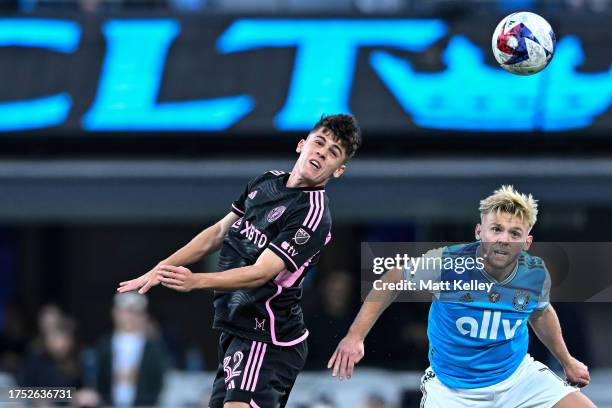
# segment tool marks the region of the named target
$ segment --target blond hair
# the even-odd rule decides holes
[[[487,214],[494,212],[497,213],[504,212],[520,218],[527,224],[530,230],[537,221],[538,207],[537,200],[535,200],[531,194],[527,195],[520,193],[511,185],[502,185],[499,189],[495,190],[493,194],[480,201],[479,210],[482,218]]]

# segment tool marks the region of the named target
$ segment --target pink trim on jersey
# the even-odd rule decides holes
[[[232,203],[232,208],[238,212],[242,215],[243,215],[246,213],[242,210],[241,210],[238,208],[233,204]]]
[[[320,210],[318,216],[318,217],[314,223],[310,228],[314,231],[318,226],[319,225],[321,220],[324,213],[324,199],[325,201],[324,194],[320,191],[318,195],[320,203]]]
[[[281,346],[292,346],[298,344],[303,341],[307,338],[309,334],[308,329],[304,334],[298,338],[294,340],[287,342],[282,342],[277,340],[275,330],[275,317],[273,312],[270,306],[270,302],[282,292],[282,286],[277,284],[277,292],[268,299],[265,303],[266,308],[270,319],[270,324],[271,338],[274,345]]]
[[[245,368],[240,389],[244,389],[247,376],[248,376],[249,369],[252,362],[252,358],[254,349],[255,349],[256,343],[257,342],[253,341],[250,350],[249,356]]]
[[[280,176],[281,175],[286,173],[284,171],[276,170],[270,170],[269,172],[276,176]]]
[[[253,364],[251,366],[250,372],[248,376],[249,377],[247,381],[246,386],[244,389],[247,390],[251,387],[251,384],[253,379],[253,375],[255,371],[255,368],[258,362],[260,352],[262,347],[262,343],[258,342],[257,341],[257,345],[255,353],[253,360]]]
[[[258,379],[260,371],[266,351],[267,347],[267,343],[263,343],[263,349],[262,349],[259,361],[257,368],[255,372],[255,375],[251,389],[251,392],[254,392]]]
[[[302,225],[303,225],[314,231],[319,225],[321,220],[324,213],[325,201],[324,191],[309,191],[310,199],[310,206],[309,211]]]
[[[284,251],[273,243],[270,243],[269,245],[275,248],[279,251],[289,260],[296,270],[298,269],[298,267],[294,260],[289,257]]]
[[[286,284],[289,279],[291,279],[292,274],[290,270],[285,269],[278,274],[274,280],[274,282],[284,287],[288,287],[291,286]]]
[[[274,282],[285,288],[293,286],[298,279],[304,272],[309,265],[311,258],[305,262],[301,267],[294,272],[287,270],[282,271],[275,279]]]
[[[331,241],[332,237],[331,232],[328,232],[328,236],[327,234],[324,245],[326,245]]]
[[[315,209],[314,198],[314,192],[310,191],[312,192],[308,192],[309,196],[310,205],[308,214],[303,223],[304,226],[308,225],[310,219],[312,214]]]
[[[251,400],[249,405],[250,405],[251,408],[259,408],[261,407],[257,404],[256,404],[254,400]]]

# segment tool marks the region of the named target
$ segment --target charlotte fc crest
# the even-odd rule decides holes
[[[516,310],[524,310],[528,305],[530,301],[530,296],[528,292],[524,291],[519,291],[514,295],[513,300],[513,305]]]
[[[309,240],[310,236],[310,234],[303,229],[301,227],[296,233],[293,238],[293,240],[296,244],[300,245],[304,244]]]

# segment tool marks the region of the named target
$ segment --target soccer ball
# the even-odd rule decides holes
[[[549,23],[539,15],[529,12],[518,12],[509,15],[502,20],[495,29],[492,39],[492,46],[494,57],[502,68],[514,74],[523,75],[529,75],[534,74],[542,70],[549,64],[553,57],[556,43],[556,37]]]

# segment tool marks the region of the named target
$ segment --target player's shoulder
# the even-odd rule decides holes
[[[248,184],[248,188],[251,189],[259,187],[263,184],[272,182],[272,183],[280,181],[287,173],[283,171],[279,170],[270,170],[256,176],[249,180]]]
[[[527,269],[531,271],[540,271],[544,273],[546,272],[546,268],[544,260],[538,256],[532,255],[525,251],[522,251],[519,257],[519,266]]]
[[[262,174],[263,177],[274,178],[282,178],[284,175],[289,174],[284,171],[280,170],[269,170]]]
[[[545,286],[550,284],[550,274],[549,274],[543,259],[538,256],[532,255],[523,250],[519,256],[518,263],[519,269],[517,279],[523,281],[526,286],[532,286],[539,289],[543,284]]]
[[[312,231],[319,230],[329,230],[331,226],[331,212],[329,206],[329,201],[323,189],[308,189],[302,190],[291,206],[291,211],[295,217],[303,220],[303,226]]]
[[[251,184],[255,184],[263,181],[270,180],[275,180],[283,178],[287,173],[283,171],[279,170],[269,170],[265,172],[255,177],[255,178],[251,180]]]

